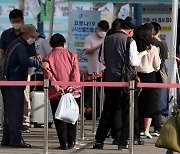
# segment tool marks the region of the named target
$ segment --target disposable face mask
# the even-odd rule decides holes
[[[106,37],[106,32],[98,32],[99,37],[104,38]]]
[[[31,38],[27,40],[27,43],[30,45],[34,43],[35,42],[35,38]]]
[[[13,26],[13,28],[17,30],[21,28],[22,24],[23,23],[15,23],[11,25]]]

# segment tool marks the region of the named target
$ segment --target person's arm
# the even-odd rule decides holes
[[[47,78],[51,81],[57,81],[53,73],[51,72],[54,70],[43,69],[43,72],[46,78]],[[57,92],[61,92],[64,93],[64,91],[60,86],[56,85],[53,86]],[[48,63],[49,64],[50,63],[48,59],[48,57],[45,57],[43,60],[44,63]]]
[[[138,53],[136,42],[133,40],[130,45],[129,56],[130,56],[129,59],[130,57],[130,62],[131,66],[139,66],[141,61],[141,58],[137,55],[139,55],[139,51]]]
[[[4,54],[4,50],[2,49],[0,49],[0,60],[2,58]]]
[[[2,33],[0,40],[0,60],[2,58],[5,52],[4,48],[5,48],[4,35],[4,33]]]
[[[97,46],[93,47],[92,46],[91,38],[88,36],[86,39],[84,47],[85,49],[85,54],[92,54],[101,47],[101,44]]]
[[[16,49],[18,52],[18,58],[20,62],[23,66],[29,67],[33,67],[45,69],[50,70],[48,63],[44,63],[41,61],[39,61],[35,59],[30,59],[27,51],[26,47],[22,46],[24,45],[19,45]]]
[[[153,48],[152,46],[152,50],[154,50],[154,56],[153,65],[154,69],[156,72],[160,69],[161,61],[159,54],[159,53],[158,49],[154,46]]]
[[[102,44],[99,45],[91,48],[85,48],[85,53],[88,54],[92,54],[99,49],[100,49],[100,48]]]
[[[72,72],[70,77],[70,81],[80,82],[80,71],[78,61],[77,55],[76,55],[73,60],[73,65]]]

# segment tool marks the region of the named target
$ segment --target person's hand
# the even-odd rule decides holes
[[[72,93],[74,91],[74,87],[68,87],[67,90],[67,92]]]
[[[49,70],[50,71],[51,70],[48,62],[43,62],[41,68],[45,70]]]
[[[40,54],[36,53],[35,58],[40,61],[41,59],[42,61],[42,58]]]
[[[64,94],[65,92],[64,91],[60,86],[56,85],[54,87],[57,92],[60,92]]]

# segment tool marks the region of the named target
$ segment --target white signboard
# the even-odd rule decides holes
[[[72,51],[76,52],[78,56],[80,67],[85,68],[87,68],[87,58],[84,53],[84,46],[85,40],[87,36],[96,32],[97,25],[100,20],[101,16],[100,12],[96,11],[86,11],[80,10],[78,11],[73,11],[72,14]]]

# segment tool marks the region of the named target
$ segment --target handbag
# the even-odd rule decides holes
[[[162,64],[162,68],[159,70],[160,76],[162,83],[168,83],[169,81],[169,79],[167,73],[165,64]]]
[[[129,59],[129,52],[131,40],[130,36],[129,38],[128,36],[126,45],[125,58],[125,62],[121,69],[121,74],[120,81],[123,82],[128,82],[132,80],[136,80],[137,82],[137,74],[134,69],[130,64]],[[126,92],[124,93],[129,94],[129,87],[123,87],[123,92]]]
[[[55,114],[55,118],[59,120],[61,120],[68,123],[75,124],[78,119],[79,115],[79,107],[76,101],[71,93],[67,93],[63,95],[62,96],[59,103]]]
[[[180,152],[180,123],[179,125],[180,121],[179,122],[180,118],[180,110],[178,109],[174,112],[173,116],[170,117],[163,126],[160,131],[160,135],[155,145],[156,147],[163,148],[174,151],[179,152]]]

